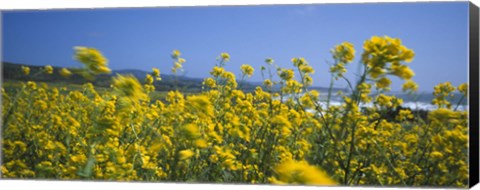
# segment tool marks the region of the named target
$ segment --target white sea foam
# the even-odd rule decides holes
[[[423,110],[430,111],[438,109],[438,106],[434,105],[430,104],[432,103],[420,102],[405,102],[400,106],[404,108],[409,108],[412,110]],[[468,105],[459,105],[457,109],[459,111],[468,111],[469,107]],[[338,106],[342,105],[342,102],[337,101],[334,101],[330,102],[330,105],[334,106]],[[367,103],[369,104],[360,104],[360,107],[371,107],[374,105],[371,103]],[[321,102],[320,104],[322,108],[326,108],[326,104],[325,102]],[[454,105],[453,104],[452,109],[455,109],[456,105]]]
[[[438,109],[438,106],[430,104],[431,103],[419,102],[406,102],[402,104],[402,107],[407,107],[413,110],[426,110],[430,111]],[[468,111],[469,107],[468,105],[459,105],[457,109],[459,111]],[[456,105],[453,105],[452,108],[455,109],[456,107]]]
[[[438,109],[438,106],[431,104],[431,102],[419,101],[411,101],[403,99],[404,101],[401,107],[405,108],[409,108],[412,110],[423,110],[430,111]],[[339,106],[343,104],[343,101],[341,97],[333,95],[331,98],[330,105],[333,106]],[[327,105],[326,101],[327,97],[324,93],[320,97],[320,106],[324,109],[326,109]],[[457,109],[455,110],[462,111],[468,111],[469,107],[468,105],[462,104],[464,105],[459,105]],[[368,103],[366,104],[361,104],[358,106],[363,107],[372,107],[373,105],[372,103]],[[287,95],[283,97],[283,101],[284,101],[291,97]],[[453,104],[454,100],[452,103],[452,109],[454,109],[458,106],[455,104]],[[308,111],[312,111],[314,110],[310,110]]]

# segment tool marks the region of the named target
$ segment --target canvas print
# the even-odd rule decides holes
[[[427,3],[306,4],[298,5],[225,6],[42,10],[20,10],[2,11],[2,80],[1,179],[104,181],[297,185],[342,186],[449,187],[464,188],[469,186],[469,75],[469,2],[434,2]]]

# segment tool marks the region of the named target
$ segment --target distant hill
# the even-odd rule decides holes
[[[142,83],[149,72],[136,69],[113,70],[111,74],[97,75],[93,81],[89,81],[77,74],[73,74],[69,79],[62,76],[57,72],[63,67],[54,67],[54,73],[50,75],[42,73],[42,74],[35,75],[35,73],[39,73],[43,66],[38,66],[5,62],[2,62],[2,73],[3,81],[30,81],[53,82],[65,82],[75,84],[83,84],[87,82],[90,82],[96,86],[103,87],[110,87],[112,76],[116,76],[118,74],[130,74],[136,77]],[[158,91],[167,91],[176,89],[175,86],[185,92],[197,92],[201,91],[203,79],[199,78],[192,78],[181,76],[177,76],[177,81],[175,85],[175,75],[161,74],[162,81],[155,81],[154,85]],[[30,75],[25,76],[22,71],[21,66],[26,66],[30,67]],[[252,90],[256,87],[248,83],[247,83],[242,85],[246,91]]]
[[[143,79],[145,78],[147,74],[151,74],[151,72],[147,72],[142,70],[134,69],[124,69],[120,70],[115,70],[111,72],[113,73],[109,75],[114,76],[117,74],[130,74],[134,76],[139,79]],[[177,76],[177,80],[184,81],[189,81],[202,83],[203,82],[203,78],[193,78],[182,76]],[[167,81],[171,81],[175,80],[175,76],[170,74],[161,74],[162,81],[163,80]]]
[[[130,74],[136,77],[142,83],[149,72],[136,69],[131,69],[113,70],[111,74],[96,75],[95,80],[91,81],[86,80],[85,78],[79,75],[75,74],[68,78],[62,76],[57,72],[63,67],[54,67],[54,73],[50,75],[44,74],[34,75],[35,73],[39,73],[43,66],[38,66],[14,63],[4,62],[2,63],[3,81],[30,81],[53,82],[63,82],[75,84],[83,84],[87,82],[90,82],[96,86],[103,87],[110,87],[112,76],[116,76],[118,74]],[[185,92],[196,92],[201,91],[201,89],[203,78],[192,78],[184,76],[177,76],[177,83],[176,81],[177,88]],[[158,91],[167,91],[175,89],[175,75],[161,74],[162,81],[155,81],[154,85]],[[249,92],[254,90],[258,86],[262,86],[262,82],[242,82],[239,86],[245,91]],[[25,76],[22,72],[21,66],[26,66],[30,67],[30,75]],[[309,89],[314,89],[323,92],[327,92],[329,88],[321,87],[309,87]],[[342,91],[346,92],[346,89],[337,88],[333,88],[333,92]],[[280,85],[278,84],[273,87],[274,92],[280,90]]]
[[[4,62],[2,64],[2,76],[4,81],[14,80],[15,81],[30,81],[30,80],[46,82],[68,82],[78,84],[82,84],[88,81],[83,78],[83,77],[75,74],[68,78],[62,76],[57,72],[62,68],[54,67],[54,73],[50,75],[46,74],[39,74],[35,75],[35,73],[39,73],[43,66],[36,66]],[[110,80],[108,76],[104,75],[100,75],[96,78],[99,79],[93,82],[99,83],[96,85],[102,85],[101,81],[106,80]],[[30,75],[23,75],[22,71],[21,66],[26,66],[30,67]]]

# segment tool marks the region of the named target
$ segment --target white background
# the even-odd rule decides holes
[[[0,0],[0,10],[24,9],[54,9],[77,8],[91,8],[114,7],[148,7],[171,6],[192,6],[197,5],[201,6],[210,5],[248,5],[271,4],[298,4],[321,3],[362,3],[367,2],[371,3],[376,2],[420,2],[413,0],[394,1],[388,0],[379,1],[373,0],[280,0],[224,0],[220,1],[206,0],[177,0],[173,1],[137,0]],[[32,189],[37,190],[46,189],[51,190],[60,189],[64,190],[77,189],[85,190],[94,189],[113,189],[117,190],[130,189],[139,189],[143,190],[156,189],[225,189],[234,190],[238,189],[269,190],[300,190],[321,189],[321,187],[291,186],[249,185],[203,184],[183,184],[161,183],[136,183],[114,182],[93,182],[71,181],[54,181],[12,180],[0,180],[0,189],[4,190],[17,189]],[[366,189],[357,187],[329,187],[329,189]],[[480,0],[472,0],[473,3],[480,7]],[[384,188],[387,189],[408,189],[406,188]],[[476,185],[474,189],[480,189],[480,185]],[[443,1],[445,0],[435,0],[435,2]]]

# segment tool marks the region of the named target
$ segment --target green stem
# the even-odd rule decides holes
[[[331,78],[328,91],[327,102],[327,109],[328,111],[330,107],[330,103],[331,95],[334,83],[334,75],[332,72],[331,77]]]
[[[455,111],[457,111],[458,108],[461,103],[465,97],[465,95],[462,95],[461,99],[459,100],[454,110]]]

